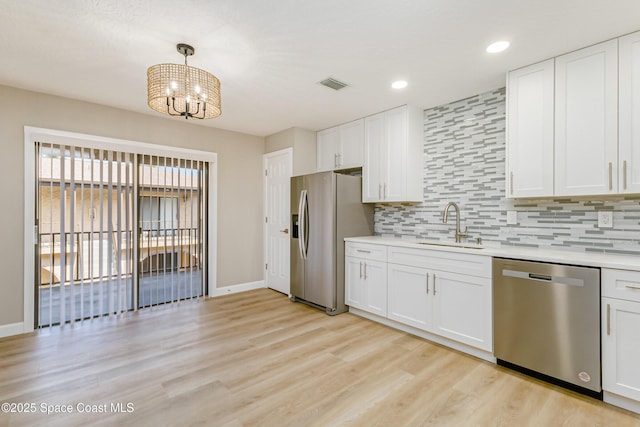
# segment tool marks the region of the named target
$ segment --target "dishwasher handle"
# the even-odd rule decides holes
[[[552,280],[552,276],[533,273],[528,273],[528,277],[531,279],[539,280],[550,281]]]
[[[578,286],[584,286],[584,280],[579,278],[562,276],[557,276],[534,273],[526,271],[513,270],[509,269],[502,269],[502,276],[535,281],[540,281],[552,283],[569,285]]]

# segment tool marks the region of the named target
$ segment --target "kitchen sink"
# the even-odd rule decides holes
[[[484,247],[482,246],[470,244],[460,243],[442,243],[420,242],[416,242],[421,245],[432,246],[436,246],[453,247],[469,249],[483,249]]]

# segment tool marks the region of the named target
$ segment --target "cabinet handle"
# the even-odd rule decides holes
[[[436,293],[436,275],[434,272],[433,277],[433,294],[435,297]]]
[[[339,166],[338,159],[338,153],[335,153],[334,156],[334,167],[335,167]]]
[[[367,250],[358,249],[355,251],[362,253],[371,253],[371,251]]]
[[[609,186],[609,190],[612,190],[612,162],[609,162],[608,166],[608,170]]]
[[[513,195],[514,189],[514,176],[512,170],[510,173],[510,194]]]
[[[359,270],[360,275],[360,279],[362,279],[363,275],[363,271],[362,273],[363,268],[363,264],[364,263],[360,262],[360,272]]]
[[[610,304],[607,304],[607,334],[609,337],[610,333]]]
[[[429,273],[427,273],[426,276],[426,293],[429,294]]]
[[[385,182],[383,185],[383,199],[386,199],[387,188],[387,184]]]
[[[367,264],[368,263],[364,262],[364,280],[368,279],[367,278]]]
[[[625,285],[626,288],[637,290],[640,290],[640,286],[632,285]]]
[[[626,190],[627,188],[627,162],[625,159],[623,162],[623,189]]]

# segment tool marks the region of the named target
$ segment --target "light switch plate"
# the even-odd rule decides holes
[[[507,211],[507,225],[517,225],[518,221],[517,220],[517,211]]]
[[[601,228],[613,228],[613,212],[611,211],[599,211],[598,214],[598,227]]]

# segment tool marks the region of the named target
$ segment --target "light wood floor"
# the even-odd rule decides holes
[[[71,404],[74,414],[0,414],[0,425],[111,425],[314,426],[346,425],[365,426],[640,426],[640,416],[524,376],[350,314],[329,317],[320,311],[295,302],[276,292],[266,289],[136,313],[110,322],[97,321],[0,340],[0,401],[41,405]],[[107,413],[78,414],[78,405],[107,405]],[[110,403],[132,404],[133,413],[111,413]]]

